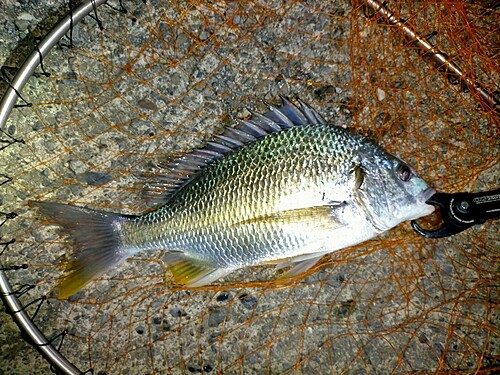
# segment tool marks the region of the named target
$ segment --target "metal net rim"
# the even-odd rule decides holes
[[[72,27],[102,4],[106,3],[106,0],[85,0],[63,17],[39,43],[24,62],[7,88],[0,104],[0,129],[3,129],[17,101],[20,97],[20,93],[29,79],[48,53]],[[73,375],[80,374],[83,372],[77,368],[64,356],[60,352],[37,326],[27,312],[9,282],[6,272],[0,268],[0,294],[7,311],[26,338],[50,363],[53,372]]]

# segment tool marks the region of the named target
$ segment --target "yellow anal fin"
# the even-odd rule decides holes
[[[234,225],[256,224],[260,223],[284,225],[291,224],[298,224],[317,227],[318,228],[333,229],[341,227],[345,225],[334,212],[344,204],[337,204],[335,205],[331,205],[317,206],[279,211],[263,215],[261,215],[235,223]]]
[[[172,273],[176,282],[190,287],[197,287],[209,284],[235,270],[233,269],[227,269],[217,268],[209,262],[196,259],[182,253],[171,253],[166,255],[166,262],[168,268]]]

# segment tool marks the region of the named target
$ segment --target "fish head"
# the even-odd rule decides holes
[[[421,178],[417,176],[413,168],[401,160],[389,154],[382,152],[365,159],[361,164],[363,183],[359,184],[358,195],[367,217],[377,231],[381,232],[389,229],[405,221],[414,219],[431,214],[434,210],[434,206],[425,203],[436,191],[432,188]]]

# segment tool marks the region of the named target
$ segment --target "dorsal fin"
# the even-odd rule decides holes
[[[325,124],[325,121],[320,114],[299,99],[296,105],[280,95],[281,102],[280,106],[275,107],[266,103],[268,110],[262,114],[251,112],[251,117],[247,120],[236,119],[237,125],[233,128],[226,128],[221,135],[216,135],[201,148],[196,149],[166,163],[157,165],[154,171],[147,176],[148,181],[144,184],[143,193],[149,204],[163,204],[169,201],[174,193],[188,183],[210,164],[235,151],[270,134],[293,127],[311,124]]]

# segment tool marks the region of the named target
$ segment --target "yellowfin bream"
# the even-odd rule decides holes
[[[49,219],[63,229],[75,244],[66,272],[59,285],[59,298],[65,298],[77,292],[90,281],[140,251],[165,249],[165,259],[177,282],[192,286],[202,286],[245,266],[276,264],[278,268],[290,267],[286,275],[295,275],[309,269],[325,254],[368,240],[402,222],[430,214],[434,207],[424,202],[435,192],[405,163],[382,149],[366,138],[338,126],[328,125],[316,111],[301,101],[291,102],[283,98],[279,107],[269,106],[264,114],[254,113],[249,120],[239,120],[236,127],[227,129],[200,148],[186,154],[161,167],[156,179],[145,183],[145,190],[157,205],[154,210],[139,216],[122,215],[52,202],[35,203]]]

